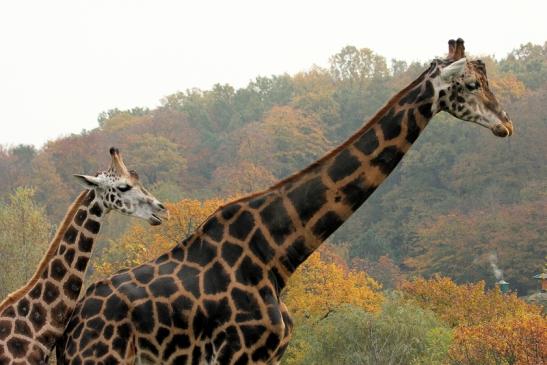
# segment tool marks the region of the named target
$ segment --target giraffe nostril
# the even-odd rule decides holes
[[[162,203],[158,203],[158,207],[163,210],[165,210],[166,209],[164,205]]]

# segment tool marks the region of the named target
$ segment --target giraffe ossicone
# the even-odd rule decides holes
[[[36,272],[26,285],[8,296],[0,305],[0,365],[14,364],[45,364],[56,341],[61,335],[76,305],[93,247],[106,214],[113,211],[147,220],[152,225],[160,224],[168,216],[165,207],[142,186],[136,173],[128,171],[117,148],[110,148],[111,164],[109,169],[94,176],[75,175],[86,188],[76,199],[69,208]]]
[[[394,169],[436,112],[445,111],[461,119],[488,127],[499,137],[512,135],[513,126],[507,115],[501,108],[489,88],[484,65],[480,60],[465,60],[463,40],[449,41],[449,58],[434,61],[420,76],[392,98],[371,120],[344,143],[305,169],[264,191],[239,199],[221,207],[200,225],[196,231],[172,249],[156,259],[93,284],[79,303],[57,348],[59,364],[278,364],[288,344],[293,326],[287,309],[279,296],[291,273],[330,235],[357,210]]]

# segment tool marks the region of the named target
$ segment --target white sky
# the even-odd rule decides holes
[[[541,44],[547,40],[547,2],[536,0],[504,1],[453,0],[449,1],[328,1],[278,0],[272,1],[248,0],[200,1],[126,0],[48,0],[0,0],[0,144],[30,143],[41,146],[46,140],[97,127],[97,115],[102,111],[116,107],[122,109],[138,106],[157,107],[162,97],[191,87],[208,88],[215,83],[228,83],[236,87],[244,86],[256,76],[299,72],[315,64],[326,67],[329,57],[348,44],[370,48],[387,58],[424,61],[446,53],[447,39],[462,37],[469,53],[494,55],[499,58],[526,41]]]

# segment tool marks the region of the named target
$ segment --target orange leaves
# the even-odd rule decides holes
[[[306,318],[323,316],[347,303],[364,309],[370,312],[378,312],[383,301],[383,294],[379,291],[380,286],[375,280],[367,276],[365,272],[359,271],[347,271],[340,265],[323,261],[319,252],[315,252],[307,259],[290,279],[284,296],[284,300],[296,320]]]
[[[330,143],[327,139],[318,121],[289,106],[275,106],[265,115],[261,123],[250,123],[240,131],[238,152],[238,159],[249,161],[258,166],[262,166],[273,173],[278,178],[293,173],[318,157],[330,147]]]
[[[405,282],[401,287],[406,297],[423,308],[431,310],[455,329],[455,336],[450,351],[450,356],[453,363],[462,365],[483,364],[515,364],[528,365],[543,364],[547,359],[547,321],[541,314],[540,308],[526,303],[518,298],[515,294],[503,295],[496,289],[484,292],[484,282],[473,284],[458,285],[448,278],[436,277],[430,280],[420,279],[410,282]]]
[[[429,280],[421,278],[411,282],[407,281],[401,285],[401,289],[407,297],[422,307],[433,311],[443,320],[452,327],[464,325],[475,325],[506,317],[518,317],[532,313],[539,314],[539,308],[528,304],[518,298],[514,293],[506,295],[500,293],[498,289],[485,291],[485,282],[458,285],[449,278],[437,276]]]
[[[524,96],[526,92],[526,86],[513,74],[504,74],[502,77],[491,79],[491,88],[493,92],[501,103],[504,104],[514,101]]]
[[[535,284],[531,278],[543,263],[543,256],[538,250],[544,243],[542,227],[547,205],[547,199],[538,199],[534,202],[498,207],[495,212],[485,212],[476,210],[465,213],[454,213],[439,215],[433,220],[416,229],[417,238],[413,248],[412,257],[407,257],[403,262],[420,275],[428,276],[437,273],[455,278],[459,281],[475,282],[481,280],[488,280],[491,285],[495,278],[490,268],[488,257],[492,252],[496,252],[499,259],[499,263],[512,287],[518,289],[519,295],[525,295],[527,290],[533,289]]]
[[[222,195],[238,193],[249,193],[262,190],[274,184],[276,180],[269,170],[259,165],[256,165],[246,160],[242,160],[233,164],[220,166],[213,172],[213,187],[218,193]]]
[[[547,321],[540,314],[530,314],[512,318],[504,318],[478,325],[458,327],[455,332],[454,342],[450,351],[450,357],[458,364],[511,364],[528,365],[545,364],[547,360]]]

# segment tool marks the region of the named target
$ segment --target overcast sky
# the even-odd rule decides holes
[[[177,91],[195,87],[206,89],[217,83],[228,83],[240,88],[259,75],[267,76],[287,72],[291,74],[308,69],[313,65],[326,66],[330,56],[348,44],[372,49],[387,58],[422,61],[445,54],[447,39],[463,37],[469,53],[494,55],[499,58],[526,41],[541,44],[547,40],[547,2],[530,0],[510,1],[345,1],[257,0],[191,1],[129,0],[49,1],[0,0],[0,145],[25,143],[40,146],[47,140],[97,127],[97,114],[110,108],[153,107],[159,105],[161,98]]]

